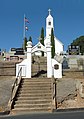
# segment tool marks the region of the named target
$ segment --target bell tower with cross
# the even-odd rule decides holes
[[[53,28],[54,29],[53,21],[53,17],[51,15],[51,10],[49,8],[48,12],[49,12],[47,19],[46,17],[46,38],[49,38],[51,34],[51,29]]]

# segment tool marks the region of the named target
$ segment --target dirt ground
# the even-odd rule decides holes
[[[15,80],[15,76],[0,76],[0,110],[3,111],[1,110],[6,110],[8,103],[9,100],[11,95],[12,88],[12,84],[13,84]]]
[[[63,78],[67,78],[80,79],[78,80],[83,79],[84,79],[84,71],[78,71],[72,70],[74,71],[66,70],[64,71],[63,72]]]
[[[76,99],[72,99],[64,100],[58,107],[58,109],[63,109],[76,108],[84,108],[84,99],[81,98],[79,94],[78,93],[77,97],[74,98]]]
[[[57,86],[58,90],[57,88],[58,94],[59,95],[57,95],[59,100],[58,101],[58,109],[62,109],[73,108],[84,108],[84,98],[81,98],[80,93],[79,95],[79,90],[77,90],[76,85],[78,81],[83,82],[84,82],[84,73],[82,72],[74,71],[68,72],[70,71],[65,71],[67,72],[63,72],[63,76],[62,80],[59,80],[61,81],[57,83]]]

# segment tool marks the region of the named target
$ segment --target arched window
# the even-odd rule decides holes
[[[51,25],[51,22],[49,20],[48,25]]]

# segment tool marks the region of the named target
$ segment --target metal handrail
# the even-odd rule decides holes
[[[55,109],[57,109],[57,96],[56,98],[57,92],[57,85],[56,80],[58,79],[54,79],[53,86],[53,97]]]
[[[12,86],[11,97],[8,103],[8,106],[11,110],[14,100],[15,97],[20,84],[22,77],[22,66],[19,71],[15,81],[13,85]]]
[[[19,71],[15,81],[13,85],[12,84],[12,89],[11,98],[14,90],[14,89],[18,84],[19,83],[18,80],[21,79],[22,70],[22,66]],[[11,99],[12,101],[12,98]]]
[[[12,93],[14,89],[14,87],[18,85],[18,78],[21,78],[22,70],[22,66],[19,71],[15,81],[12,87]]]

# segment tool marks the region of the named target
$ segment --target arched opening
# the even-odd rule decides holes
[[[41,56],[40,55],[38,56],[34,54],[38,51],[36,51],[32,53],[32,58],[31,71],[32,71],[31,74],[32,77],[47,77],[47,57]],[[39,52],[40,54],[42,50],[40,50]]]
[[[32,48],[32,43],[30,42],[26,43],[28,44],[27,49],[27,59],[23,60],[21,63],[17,64],[16,69],[16,77],[18,75],[19,67],[22,67],[22,73],[23,73],[22,77],[26,78],[30,78],[35,76],[38,77],[42,75],[43,74],[47,73],[47,78],[51,78],[52,76],[52,68],[51,53],[51,46],[49,42],[47,45],[47,47],[44,47],[40,42],[36,45],[33,47]],[[35,57],[34,59],[32,54],[36,52],[38,52],[38,51],[42,52],[47,53],[47,57],[46,58],[45,57],[39,57],[40,56],[37,57],[38,59],[37,58],[35,62]],[[36,69],[36,65],[34,66],[31,65],[35,63],[36,63],[37,65],[37,66],[36,74],[32,74],[32,72],[34,72],[33,69],[34,69]],[[32,69],[32,66],[34,68]],[[45,58],[45,59],[45,60],[43,59]],[[44,67],[45,65],[45,69]],[[38,47],[39,46],[41,47]],[[46,70],[43,70],[44,69]]]

